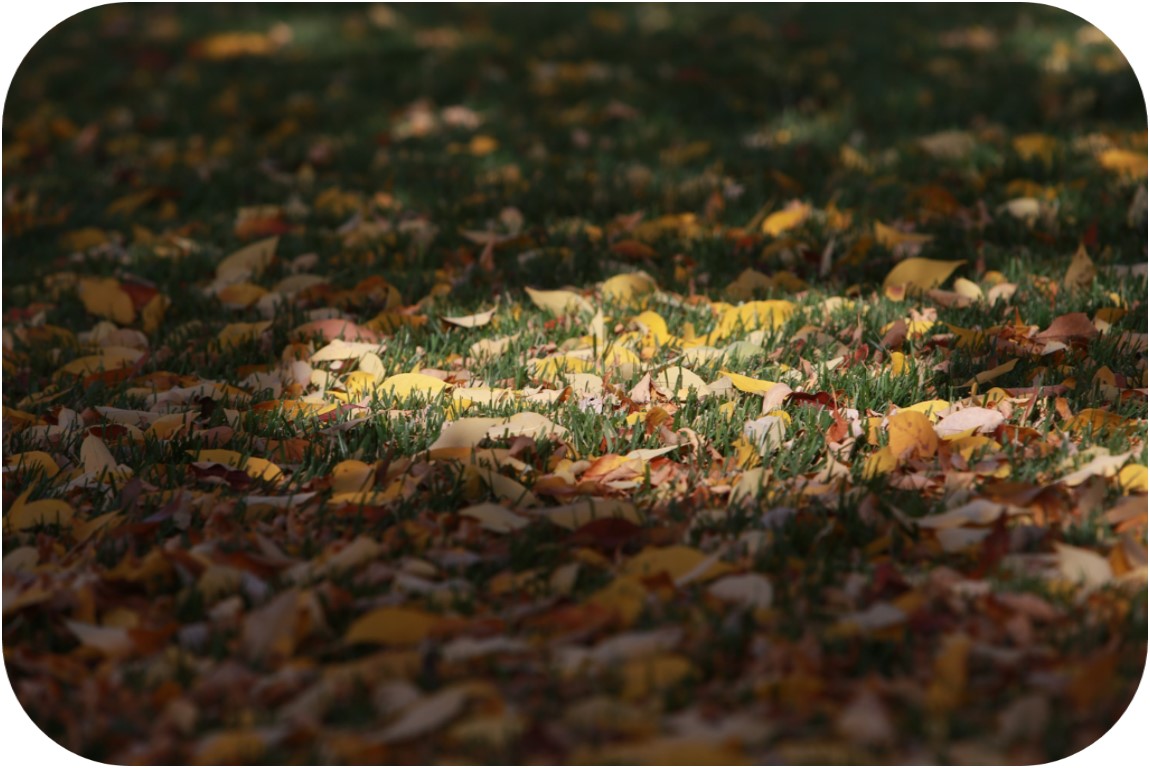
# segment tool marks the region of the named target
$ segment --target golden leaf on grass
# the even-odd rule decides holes
[[[925,291],[942,284],[954,271],[959,266],[965,263],[965,260],[953,260],[949,261],[920,258],[915,257],[899,262],[888,274],[882,283],[884,291],[904,285],[909,291]]]
[[[371,611],[355,620],[348,629],[343,640],[348,644],[367,643],[402,646],[417,645],[446,620],[442,616],[414,608],[386,606]]]
[[[1085,408],[1065,423],[1064,428],[1067,432],[1079,433],[1084,432],[1097,432],[1105,430],[1115,430],[1132,428],[1137,423],[1123,417],[1118,414],[1098,408]]]
[[[85,356],[74,359],[57,370],[52,377],[57,378],[70,375],[80,376],[100,371],[109,371],[129,366],[138,361],[143,355],[142,351],[124,347],[104,347],[98,354]]]
[[[348,459],[338,463],[331,471],[331,486],[333,493],[351,493],[365,490],[373,484],[375,476],[375,466],[358,460]]]
[[[889,249],[893,250],[900,248],[917,249],[933,240],[933,235],[922,233],[905,232],[894,227],[875,221],[873,228],[875,242]]]
[[[1127,494],[1134,493],[1146,493],[1148,489],[1148,470],[1146,466],[1137,464],[1132,464],[1120,470],[1117,477],[1118,484],[1122,491]]]
[[[647,590],[637,578],[627,575],[620,575],[609,584],[587,598],[587,603],[601,607],[613,612],[617,615],[624,625],[630,626],[640,615],[647,600]]]
[[[193,456],[195,461],[216,463],[241,469],[253,478],[271,481],[279,479],[282,475],[282,470],[272,462],[256,457],[249,457],[245,459],[240,452],[223,449],[206,449],[197,451],[189,451],[188,453]]]
[[[640,272],[616,275],[608,279],[602,284],[601,291],[605,298],[622,303],[630,302],[655,291],[658,287],[653,278],[646,273]]]
[[[1132,178],[1143,178],[1147,176],[1148,159],[1145,153],[1128,150],[1113,148],[1102,151],[1098,156],[1098,162],[1104,169]]]
[[[47,452],[33,450],[9,455],[5,461],[5,466],[17,468],[21,472],[42,472],[46,478],[54,477],[59,471],[59,467],[51,456]]]
[[[228,350],[257,338],[271,327],[271,321],[259,321],[250,323],[237,322],[228,324],[219,333],[217,338],[223,350]]]
[[[800,225],[807,219],[811,212],[811,207],[806,204],[796,204],[772,213],[765,218],[761,225],[761,232],[773,236],[777,236]]]
[[[589,302],[579,294],[566,290],[537,290],[527,287],[525,290],[533,303],[540,308],[557,315],[563,315],[576,312],[591,312],[592,308]]]
[[[888,446],[895,457],[901,459],[911,456],[926,459],[937,453],[939,439],[929,418],[925,415],[915,411],[901,410],[888,418]]]
[[[144,332],[150,334],[158,330],[167,309],[171,304],[171,300],[161,294],[156,294],[145,304],[141,310],[141,325]]]
[[[512,478],[503,475],[492,469],[483,468],[478,470],[478,474],[491,490],[496,497],[519,508],[528,508],[538,504],[538,498],[522,484]]]
[[[26,501],[32,489],[28,488],[13,502],[12,506],[4,518],[5,526],[14,531],[22,531],[39,525],[52,524],[67,525],[73,520],[74,510],[70,504],[63,500],[57,499],[42,499],[30,502]]]
[[[490,323],[494,316],[497,308],[492,309],[477,313],[465,316],[443,316],[441,319],[445,322],[459,327],[468,328],[482,327]]]
[[[865,479],[871,479],[880,475],[887,474],[897,468],[899,460],[888,444],[888,446],[884,446],[867,457],[863,467],[862,474]]]
[[[112,320],[121,326],[131,324],[135,319],[135,309],[130,295],[122,289],[119,281],[113,278],[96,278],[86,277],[81,279],[77,287],[78,296],[89,313]]]
[[[688,399],[690,391],[695,391],[697,397],[703,399],[709,392],[706,382],[697,374],[689,369],[678,366],[669,366],[651,378],[653,385],[678,400]]]
[[[910,368],[908,364],[906,355],[902,352],[892,351],[890,354],[890,372],[891,376],[901,376],[909,372]]]
[[[250,244],[232,253],[226,257],[217,265],[216,272],[217,281],[221,283],[238,283],[260,275],[274,260],[278,237],[273,236]]]
[[[1019,155],[1022,160],[1027,161],[1034,159],[1039,159],[1046,164],[1050,164],[1053,158],[1053,154],[1057,146],[1057,141],[1054,137],[1039,133],[1028,133],[1015,136],[1012,140],[1013,149]]]
[[[974,301],[978,301],[983,299],[984,295],[980,286],[967,278],[960,277],[955,279],[953,286],[954,292],[967,299]]]
[[[248,282],[241,282],[228,285],[219,290],[217,297],[224,306],[233,309],[241,309],[249,307],[256,303],[262,297],[267,294],[267,290],[261,286]]]
[[[644,578],[655,576],[663,571],[676,581],[689,576],[691,580],[708,581],[731,571],[731,567],[724,563],[719,562],[715,556],[706,554],[692,547],[680,545],[674,545],[666,547],[648,547],[627,561],[621,570],[623,574]]]
[[[1094,281],[1097,271],[1094,263],[1083,245],[1075,253],[1062,280],[1062,286],[1069,291],[1078,289],[1085,290],[1090,288]]]
[[[750,331],[762,328],[772,330],[783,324],[795,311],[796,305],[789,301],[781,300],[765,300],[745,303],[739,306],[724,311],[715,329],[706,338],[706,343],[714,343],[726,338],[736,331]]]
[[[433,398],[449,386],[442,380],[426,374],[414,373],[402,373],[391,376],[377,385],[376,391],[381,395],[401,400],[416,395],[426,398]]]
[[[587,523],[595,520],[617,518],[641,525],[644,519],[633,503],[620,499],[590,498],[567,504],[536,510],[533,514],[546,519],[557,526],[570,530],[574,530]]]
[[[730,379],[734,387],[740,391],[755,394],[764,394],[779,383],[770,381],[758,379],[724,370],[719,372]]]

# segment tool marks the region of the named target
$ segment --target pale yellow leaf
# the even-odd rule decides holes
[[[477,313],[465,316],[443,316],[442,320],[453,325],[465,328],[473,328],[485,326],[489,324],[493,318],[497,308],[492,309]]]
[[[271,237],[250,244],[232,253],[221,261],[217,266],[216,273],[217,281],[221,283],[241,282],[260,275],[273,260],[278,242],[278,237]]]
[[[525,290],[533,303],[537,306],[556,315],[563,315],[578,312],[591,312],[592,308],[589,302],[578,294],[567,290],[537,290],[527,287]]]

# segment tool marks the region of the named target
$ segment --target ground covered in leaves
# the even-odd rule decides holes
[[[98,8],[62,25],[30,54],[4,110],[3,437],[3,652],[12,687],[34,722],[71,751],[110,762],[1044,762],[1085,748],[1119,719],[1141,676],[1146,653],[1147,385],[1145,106],[1127,63],[1100,33],[1067,14],[1035,6],[881,8],[574,7]]]

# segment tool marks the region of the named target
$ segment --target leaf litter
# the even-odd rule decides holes
[[[609,57],[562,58],[553,41],[526,40],[503,10],[477,15],[465,35],[416,8],[343,10],[330,34],[352,46],[373,38],[409,62],[461,62],[515,40],[534,47],[507,102],[416,92],[353,129],[323,121],[345,109],[353,79],[314,67],[285,98],[221,75],[227,63],[275,67],[316,53],[286,20],[257,31],[203,31],[178,11],[94,10],[93,41],[133,28],[134,87],[160,82],[205,105],[196,133],[172,138],[176,99],[90,109],[66,100],[26,104],[55,71],[41,59],[18,78],[6,124],[5,246],[43,259],[9,263],[4,280],[4,650],[10,681],[31,718],[76,753],[115,762],[694,762],[1044,762],[1079,750],[1111,726],[1132,696],[1145,661],[1147,493],[1145,279],[1145,127],[1095,129],[1071,103],[1040,101],[1075,129],[1045,135],[965,117],[917,134],[847,133],[818,99],[844,98],[851,68],[828,38],[792,71],[814,97],[785,119],[764,121],[709,62],[634,72]],[[571,40],[675,38],[694,51],[698,30],[646,8],[579,11]],[[787,9],[779,26],[747,12],[723,21],[738,66],[770,67],[754,51],[821,33],[823,21]],[[957,56],[1000,49],[995,26],[953,27],[919,41],[933,89],[952,87]],[[746,132],[702,137],[666,114],[665,88],[709,94]],[[1059,39],[1042,65],[1053,79],[1118,73],[1118,52],[1096,40],[1089,60]],[[68,163],[99,172],[108,205],[92,209],[69,199]],[[240,165],[259,177],[208,202],[172,185],[237,180]],[[478,89],[509,81],[494,57],[473,72]],[[591,150],[618,154],[618,170],[592,170]],[[533,128],[503,110],[539,117]]]

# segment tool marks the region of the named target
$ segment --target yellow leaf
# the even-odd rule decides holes
[[[27,498],[31,492],[30,487],[16,499],[11,508],[4,518],[6,526],[15,531],[23,531],[39,525],[53,524],[68,525],[74,517],[74,509],[65,501],[58,499],[42,499],[28,503]]]
[[[154,420],[145,433],[160,440],[169,440],[176,434],[190,427],[198,414],[190,412],[166,414]]]
[[[605,298],[622,303],[630,302],[655,291],[658,287],[653,278],[644,272],[615,275],[602,283],[601,292]]]
[[[1119,487],[1126,493],[1146,493],[1148,489],[1148,468],[1143,465],[1133,464],[1127,466],[1120,470],[1117,476]]]
[[[68,251],[84,251],[108,242],[108,234],[102,230],[92,227],[66,232],[59,237],[59,241],[62,248]]]
[[[271,321],[261,321],[250,323],[231,323],[224,327],[219,333],[217,338],[223,350],[227,350],[257,338],[271,327]]]
[[[1087,408],[1081,410],[1078,414],[1066,422],[1064,429],[1069,432],[1100,431],[1106,429],[1117,429],[1131,426],[1132,422],[1117,414],[1097,408]]]
[[[492,153],[498,148],[499,144],[497,140],[487,135],[480,134],[473,137],[469,143],[468,148],[469,152],[474,156],[484,156]]]
[[[874,224],[874,238],[877,243],[892,250],[897,247],[902,246],[916,247],[924,245],[932,241],[934,236],[928,234],[905,232],[877,221]]]
[[[374,482],[375,469],[373,465],[350,458],[339,463],[331,470],[331,488],[334,493],[348,493],[361,491],[369,487]]]
[[[77,288],[78,295],[85,308],[89,313],[111,320],[120,325],[130,325],[135,319],[135,310],[130,295],[121,288],[119,281],[113,278],[94,278],[86,277],[81,279]]]
[[[631,625],[641,613],[645,604],[647,596],[647,590],[637,578],[625,575],[621,575],[613,580],[610,584],[589,596],[586,602],[600,606],[616,613],[622,623],[627,626]]]
[[[909,367],[906,361],[906,354],[895,351],[890,353],[890,371],[892,376],[899,376],[903,375],[909,371]]]
[[[782,299],[750,302],[725,310],[722,314],[715,330],[708,335],[706,343],[711,344],[726,338],[737,330],[750,331],[761,328],[773,329],[783,324],[794,313],[796,306],[791,302]]]
[[[654,655],[644,655],[628,660],[622,669],[623,689],[621,695],[624,700],[634,700],[644,698],[653,693],[661,692],[681,682],[696,670],[688,659],[678,654],[668,653],[661,653]]]
[[[898,466],[898,460],[892,451],[889,446],[884,446],[867,457],[864,465],[862,474],[865,479],[871,479],[879,475],[887,474],[893,470]]]
[[[345,643],[370,643],[403,646],[417,645],[445,620],[441,616],[417,609],[391,606],[387,606],[370,611],[353,622],[344,637]]]
[[[954,281],[953,290],[961,296],[974,301],[978,301],[983,299],[984,295],[980,286],[967,278],[959,277]]]
[[[380,395],[402,400],[415,395],[430,399],[444,391],[448,385],[442,380],[425,374],[415,373],[400,373],[392,376],[377,385],[376,390]]]
[[[681,545],[674,545],[666,547],[648,547],[627,561],[620,572],[640,578],[651,577],[665,571],[673,580],[677,580],[690,573],[709,559],[707,555],[694,548]],[[697,576],[695,580],[708,581],[731,571],[730,566],[715,560],[706,565],[704,570]]]
[[[1062,281],[1062,286],[1068,290],[1088,289],[1094,281],[1097,271],[1093,262],[1086,250],[1085,246],[1080,246],[1067,269]]]
[[[217,266],[216,272],[217,280],[224,283],[241,282],[260,275],[273,262],[278,241],[278,237],[274,236],[250,244],[232,253],[221,261]]]
[[[496,307],[489,310],[465,316],[443,316],[442,321],[464,328],[473,328],[485,326],[490,323],[496,311]]]
[[[1107,170],[1133,178],[1143,178],[1147,176],[1148,159],[1145,153],[1119,149],[1109,149],[1100,153],[1098,157],[1099,164]]]
[[[806,204],[800,204],[772,213],[763,220],[761,227],[763,233],[773,236],[777,236],[802,224],[808,218],[812,208]]]
[[[731,381],[734,387],[740,391],[755,394],[764,394],[778,383],[758,379],[724,370],[719,373],[728,377]]]
[[[156,294],[147,302],[141,310],[141,318],[142,328],[144,332],[150,334],[155,332],[159,328],[167,309],[171,303],[167,297],[161,294]]]
[[[953,272],[957,267],[965,263],[965,260],[944,261],[921,258],[909,258],[898,263],[884,279],[883,286],[884,291],[900,286],[904,286],[913,291],[925,291],[942,284]]]
[[[142,351],[119,347],[105,347],[99,354],[86,356],[74,359],[57,370],[52,378],[58,378],[69,375],[80,376],[99,371],[109,371],[129,366],[136,362],[142,355]]]
[[[1054,137],[1039,133],[1029,133],[1016,136],[1012,139],[1012,144],[1015,151],[1024,161],[1039,159],[1044,163],[1049,165],[1053,159],[1053,154],[1057,146],[1057,141]]]
[[[48,453],[41,451],[29,451],[10,455],[5,461],[5,465],[9,467],[15,467],[22,472],[33,472],[40,469],[46,478],[54,477],[59,471],[59,467]]]
[[[929,458],[938,451],[938,438],[928,417],[916,411],[901,410],[888,419],[888,446],[893,456],[898,460],[912,455],[922,458]]]
[[[533,303],[537,306],[556,315],[564,315],[569,313],[586,311],[591,312],[592,308],[588,301],[581,296],[571,291],[563,290],[537,290],[527,287],[525,290]]]
[[[585,373],[595,369],[595,365],[589,361],[568,355],[556,355],[540,360],[532,360],[532,376],[539,379],[550,381],[565,373]]]
[[[266,460],[255,457],[244,458],[239,452],[223,449],[205,449],[198,451],[189,451],[188,453],[193,456],[195,461],[217,463],[236,468],[241,469],[253,478],[271,481],[275,480],[282,476],[282,470],[274,464]]]
[[[238,309],[246,308],[251,306],[267,293],[266,288],[247,282],[242,282],[226,286],[219,291],[217,295],[222,304],[229,308]]]
[[[662,390],[671,394],[676,400],[686,400],[689,396],[690,391],[694,390],[697,397],[701,399],[709,393],[706,382],[694,372],[686,368],[671,365],[652,378],[652,384]]]

